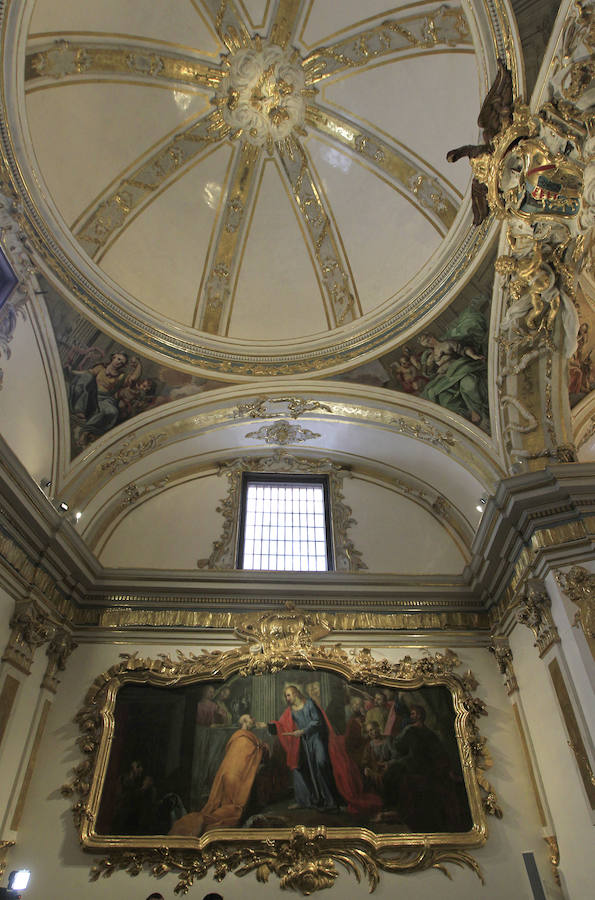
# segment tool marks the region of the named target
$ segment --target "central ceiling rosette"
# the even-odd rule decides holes
[[[273,143],[285,140],[294,129],[297,134],[305,134],[306,97],[316,93],[315,89],[306,87],[306,78],[297,51],[289,52],[274,44],[264,45],[256,38],[254,48],[242,48],[223,61],[229,70],[217,88],[214,102],[221,110],[224,120],[234,131],[234,137],[242,137],[250,143],[259,146],[266,144],[270,153],[273,149]]]

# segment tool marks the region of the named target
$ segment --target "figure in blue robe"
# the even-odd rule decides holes
[[[336,810],[345,803],[337,789],[329,753],[329,729],[324,715],[311,698],[306,698],[297,687],[290,685],[285,689],[285,697],[288,703],[288,707],[277,723],[272,723],[287,751],[287,743],[299,738],[299,748],[291,744],[291,758],[288,762],[292,771],[296,806],[332,810]]]

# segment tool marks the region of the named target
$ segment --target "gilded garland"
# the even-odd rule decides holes
[[[91,869],[92,880],[122,870],[134,875],[147,868],[156,877],[174,871],[179,879],[174,892],[185,894],[196,879],[253,873],[261,883],[276,874],[282,888],[307,893],[333,886],[341,866],[375,890],[381,871],[403,873],[433,867],[447,874],[448,863],[469,867],[483,880],[478,864],[468,852],[487,840],[485,814],[503,815],[484,771],[492,764],[476,723],[486,707],[473,693],[477,685],[472,673],[454,674],[461,662],[452,651],[392,662],[375,658],[368,649],[346,650],[339,645],[316,643],[331,631],[325,617],[288,607],[285,611],[250,615],[237,634],[247,642],[237,649],[144,659],[132,654],[96,678],[76,719],[82,732],[77,742],[84,756],[62,793],[76,797],[73,812],[84,849],[105,854]]]

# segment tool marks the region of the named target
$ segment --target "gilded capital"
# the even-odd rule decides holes
[[[11,633],[2,660],[10,663],[25,673],[29,674],[35,651],[38,647],[51,640],[55,632],[55,624],[40,610],[31,601],[23,604],[18,604],[14,614],[10,621]]]
[[[517,621],[531,629],[536,639],[534,645],[539,649],[539,656],[543,657],[549,648],[555,643],[561,641],[551,614],[551,601],[543,582],[538,579],[529,578],[525,584],[517,613]]]
[[[581,626],[593,655],[595,656],[595,575],[581,566],[573,566],[566,572],[557,571],[555,574],[556,580],[560,588],[570,601],[578,607],[573,623],[575,627]]]

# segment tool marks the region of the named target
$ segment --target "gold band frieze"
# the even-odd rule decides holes
[[[127,77],[137,80],[139,76],[147,79],[147,83],[164,81],[173,85],[200,87],[210,89],[219,85],[222,72],[207,62],[196,58],[167,54],[153,47],[145,47],[135,44],[128,45],[64,40],[60,39],[45,47],[37,47],[27,54],[25,62],[25,78],[26,88],[48,80],[64,85],[75,77],[103,75],[107,78],[116,77],[120,80]]]
[[[404,153],[395,146],[364,128],[354,126],[352,122],[335,112],[325,110],[319,106],[309,105],[306,109],[306,121],[307,125],[360,155],[367,163],[404,189],[408,198],[416,205],[427,211],[442,224],[441,234],[445,234],[454,221],[458,207],[458,200],[444,181],[419,163],[408,159]]]
[[[430,49],[442,44],[453,46],[472,44],[467,21],[461,7],[451,8],[443,6],[433,13],[411,16],[398,20],[388,19],[379,24],[342,39],[333,44],[317,49],[306,58],[304,65],[310,83],[315,83],[349,69],[362,68],[377,59],[414,49]]]
[[[108,628],[195,628],[207,630],[235,630],[243,625],[246,619],[246,611],[211,611],[191,609],[162,609],[118,606],[114,608],[94,606],[78,608],[75,614],[73,624],[80,627],[93,626]],[[326,617],[334,632],[371,631],[410,631],[476,630],[487,631],[489,627],[488,614],[484,611],[467,612],[463,611],[439,611],[435,612],[393,612],[389,613],[371,612],[327,612]],[[237,600],[238,605],[246,605],[246,601]],[[144,601],[131,595],[130,600]],[[232,601],[226,600],[226,605],[231,605]]]
[[[194,162],[211,149],[211,145],[225,137],[229,130],[220,115],[219,111],[215,110],[196,120],[161,146],[132,172],[122,177],[115,189],[110,188],[96,202],[94,207],[77,226],[75,232],[76,237],[91,258],[97,258],[106,250],[109,243],[123,230],[131,215],[141,209],[148,199],[189,164]]]

